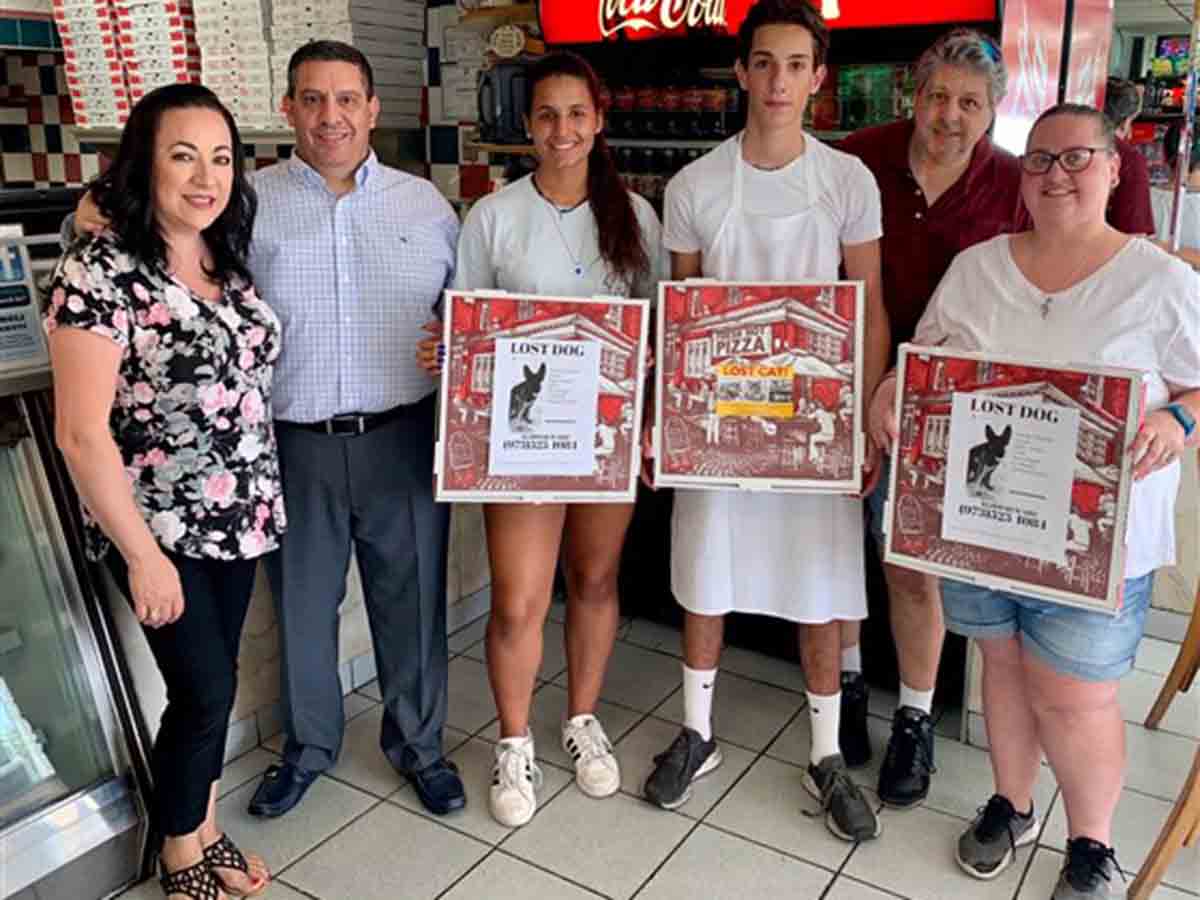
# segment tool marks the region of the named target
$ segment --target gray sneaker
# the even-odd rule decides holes
[[[848,775],[845,763],[840,753],[822,759],[818,765],[810,764],[803,779],[806,790],[819,800],[824,811],[826,825],[832,833],[843,840],[855,842],[873,839],[879,835],[881,829],[878,817],[861,791]]]
[[[978,816],[958,840],[956,858],[961,868],[973,877],[985,880],[996,878],[1014,861],[1016,848],[1032,843],[1036,839],[1038,822],[1032,810],[1027,814],[1019,814],[1007,798],[996,793],[979,812]]]
[[[1051,900],[1107,900],[1110,896],[1110,885],[1114,871],[1120,872],[1113,849],[1086,837],[1068,840],[1066,860]]]
[[[703,740],[695,730],[683,727],[668,749],[655,757],[656,766],[644,785],[643,794],[648,801],[665,809],[672,810],[682,806],[692,795],[692,782],[717,768],[722,763],[722,757],[714,737],[707,741]]]

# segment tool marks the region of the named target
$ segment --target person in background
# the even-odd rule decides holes
[[[1180,249],[1176,254],[1194,267],[1200,267],[1200,129],[1192,137],[1190,150],[1187,154],[1188,166],[1180,227]],[[1176,120],[1171,123],[1164,138],[1164,150],[1168,167],[1173,175],[1171,185],[1151,187],[1151,198],[1156,226],[1156,239],[1167,250],[1171,234],[1171,220],[1174,210],[1182,134],[1182,120]]]
[[[1107,79],[1104,113],[1113,124],[1120,164],[1119,181],[1110,198],[1106,220],[1116,229],[1132,235],[1155,235],[1155,225],[1150,200],[1150,186],[1149,169],[1145,159],[1130,142],[1134,122],[1141,110],[1141,95],[1132,81],[1111,77]]]
[[[1124,234],[1104,221],[1108,197],[1117,182],[1120,164],[1111,122],[1097,109],[1065,103],[1042,114],[1033,127],[1022,162],[1022,196],[1034,222],[1032,231],[997,237],[956,256],[917,328],[915,343],[1038,361],[1076,360],[1141,370],[1147,378],[1145,419],[1129,450],[1134,460],[1122,601],[1115,616],[949,579],[941,581],[947,627],[977,641],[983,660],[981,691],[996,791],[957,842],[956,861],[971,877],[994,880],[1014,861],[1017,848],[1034,842],[1040,830],[1032,794],[1045,756],[1059,786],[1066,811],[1068,843],[1053,900],[1103,900],[1118,874],[1111,830],[1125,769],[1125,729],[1118,701],[1118,680],[1131,669],[1144,627],[1155,570],[1175,562],[1174,505],[1180,478],[1179,454],[1197,445],[1196,417],[1200,415],[1200,319],[1194,314],[1200,276],[1147,241]],[[895,441],[897,430],[893,406],[880,404],[878,425]],[[893,373],[880,385],[879,394],[894,400],[897,382]]]
[[[864,387],[868,397],[887,364],[888,324],[880,293],[880,196],[875,180],[862,162],[807,135],[802,125],[806,104],[823,79],[830,32],[808,0],[758,0],[738,31],[736,73],[750,100],[746,129],[673,177],[666,191],[664,241],[671,254],[673,279],[705,276],[727,281],[837,280],[842,266],[847,278],[865,283]],[[870,840],[880,833],[874,809],[848,775],[839,745],[840,687],[840,635],[843,622],[866,617],[862,504],[849,497],[695,490],[676,493],[672,531],[672,586],[685,613],[683,682],[684,726],[644,784],[645,798],[670,810],[688,801],[694,780],[716,769],[722,757],[713,733],[712,708],[727,612],[771,615],[797,624],[812,734],[803,786],[820,801],[828,829],[843,840]],[[867,489],[878,455],[869,453]]]
[[[270,414],[273,369],[280,347],[280,323],[254,289],[246,259],[256,208],[255,194],[245,177],[242,144],[233,117],[209,90],[181,83],[149,92],[133,107],[112,164],[90,189],[108,224],[101,233],[74,241],[54,272],[46,321],[55,383],[57,440],[84,506],[88,557],[105,564],[134,609],[166,686],[167,702],[151,755],[153,825],[161,837],[161,887],[168,898],[207,899],[259,895],[270,876],[261,859],[246,859],[216,823],[216,796],[237,685],[237,656],[259,558],[276,548],[286,524],[275,439]]]
[[[535,814],[540,776],[528,723],[557,562],[562,552],[567,586],[566,634],[568,706],[562,728],[562,747],[574,760],[577,786],[590,797],[608,797],[620,788],[620,773],[612,746],[596,712],[619,618],[617,577],[624,538],[633,514],[633,504],[487,504],[484,511],[492,578],[492,607],[486,637],[488,671],[501,723],[489,803],[494,819],[507,826],[523,826]],[[599,79],[587,62],[573,53],[553,53],[532,65],[528,74],[530,99],[525,121],[537,156],[537,171],[476,202],[465,220],[459,245],[454,288],[569,297],[613,296],[654,298],[663,273],[660,224],[649,202],[625,189],[603,134],[605,119]],[[440,371],[444,349],[432,337],[420,346],[420,360],[432,373]]]
[[[988,134],[1008,84],[1001,51],[992,39],[975,30],[957,29],[939,38],[916,62],[913,119],[866,129],[848,137],[840,146],[863,161],[875,176],[881,192],[884,234],[881,242],[883,295],[890,321],[893,360],[898,346],[908,340],[942,276],[958,252],[996,235],[1028,228],[1028,217],[1019,195],[1020,173],[1018,159],[993,144]],[[932,703],[945,632],[936,577],[884,564],[892,632],[899,664],[900,692],[887,751],[877,782],[880,799],[893,808],[910,808],[927,798],[934,766]],[[867,729],[868,690],[863,677],[858,623],[848,623],[843,630],[841,746],[849,767],[865,766],[872,756]],[[887,462],[866,507],[870,528],[880,553],[883,547],[883,515],[889,487]],[[874,435],[879,446],[886,446],[886,435]]]
[[[452,276],[459,225],[454,210],[430,182],[381,164],[368,143],[380,111],[371,65],[359,50],[339,41],[313,41],[290,57],[283,109],[296,133],[293,157],[254,174],[261,203],[247,262],[262,296],[282,320],[283,338],[274,408],[284,489],[294,526],[267,564],[281,635],[281,694],[286,738],[282,763],[269,768],[248,807],[252,815],[277,818],[295,807],[320,774],[336,764],[344,734],[343,692],[338,672],[338,622],[352,549],[360,570],[383,704],[381,747],[392,766],[413,785],[424,806],[433,814],[445,814],[466,804],[462,781],[441,752],[447,701],[446,568],[450,510],[433,501],[434,383],[412,357],[423,323]],[[85,195],[74,228],[85,231],[105,226]]]

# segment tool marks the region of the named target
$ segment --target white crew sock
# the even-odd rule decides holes
[[[828,757],[840,753],[839,736],[839,727],[841,696],[841,691],[831,695],[817,695],[806,691],[810,711],[811,731],[812,735],[810,761],[815,766]]]
[[[849,647],[843,647],[841,651],[841,672],[862,673],[861,644],[856,644]]]
[[[711,716],[714,687],[718,669],[700,670],[692,669],[683,664],[683,679],[685,726],[694,730],[706,741],[710,740],[712,735]]]
[[[927,715],[931,714],[934,689],[926,691],[913,689],[901,680],[898,704],[900,708],[905,706],[920,710]]]

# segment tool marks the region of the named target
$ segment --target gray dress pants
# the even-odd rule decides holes
[[[338,608],[343,598],[352,546],[359,562],[384,707],[380,747],[399,770],[419,769],[439,759],[447,705],[446,566],[450,506],[433,502],[434,395],[405,408],[402,416],[359,436],[327,435],[279,422],[276,429],[289,527],[279,550],[268,559],[267,568],[277,608],[282,648],[281,687],[286,736],[284,760],[307,770],[322,771],[336,763],[344,732],[342,693],[338,673]]]

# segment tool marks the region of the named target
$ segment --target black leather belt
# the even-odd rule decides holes
[[[411,404],[398,406],[380,413],[370,414],[343,414],[326,420],[310,423],[303,423],[278,420],[275,425],[285,427],[302,429],[321,434],[343,436],[360,436],[401,417],[412,410],[420,404]]]

